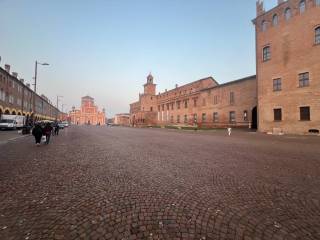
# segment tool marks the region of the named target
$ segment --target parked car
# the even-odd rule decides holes
[[[62,123],[64,126],[65,127],[69,127],[69,123],[67,121],[63,121]]]
[[[3,119],[1,120],[0,121],[0,129],[3,130],[15,130],[17,127],[17,122],[15,120],[11,119]]]
[[[7,123],[11,123],[9,128],[12,129],[21,129],[25,124],[26,118],[25,116],[17,115],[10,115],[4,114],[2,115],[1,116],[1,121],[4,120],[3,123],[6,123],[3,125],[5,128],[8,124]],[[14,125],[15,126],[11,127],[13,123]],[[5,121],[8,120],[10,121]]]
[[[61,122],[62,123],[58,123],[58,125],[60,129],[64,129],[65,127],[65,125]]]

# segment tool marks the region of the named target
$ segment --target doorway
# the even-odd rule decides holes
[[[254,107],[252,110],[252,123],[251,128],[256,130],[257,128],[257,107]]]

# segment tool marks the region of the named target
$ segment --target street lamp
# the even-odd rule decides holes
[[[57,109],[57,113],[56,111],[57,114],[56,119],[60,118],[59,117],[59,102],[60,98],[64,97],[62,96],[57,95],[57,104],[56,102],[57,106],[56,105]]]
[[[38,65],[46,66],[50,66],[49,65],[48,63],[41,63],[37,61],[35,63],[35,69],[34,84],[34,91],[36,94],[37,79],[37,69]]]
[[[57,95],[57,101],[56,106],[59,111],[59,102],[60,98],[64,97],[62,96]]]
[[[50,64],[46,63],[40,63],[37,61],[35,61],[35,69],[34,84],[33,83],[34,87],[33,102],[33,114],[32,112],[33,117],[32,118],[34,119],[36,112],[36,102],[35,98],[36,100],[35,96],[36,92],[37,78],[37,67],[39,64],[44,66],[48,66]]]

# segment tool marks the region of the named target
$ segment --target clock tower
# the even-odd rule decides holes
[[[152,77],[151,72],[147,77],[147,82],[148,83],[144,84],[144,94],[147,95],[155,95],[156,93],[156,84],[153,83],[153,75]]]

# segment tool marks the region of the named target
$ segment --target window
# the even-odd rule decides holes
[[[315,31],[315,44],[320,44],[320,26],[316,28]]]
[[[214,112],[213,115],[213,122],[218,122],[219,118],[218,116],[218,112]]]
[[[205,122],[206,120],[206,113],[202,113],[202,122]]]
[[[180,115],[177,115],[177,123],[180,123]]]
[[[171,123],[174,123],[174,116],[171,116]]]
[[[230,92],[230,104],[233,105],[234,103],[234,92]]]
[[[299,9],[300,13],[304,13],[306,9],[306,4],[305,0],[301,0],[299,5]]]
[[[184,102],[184,107],[187,108],[188,108],[188,101],[186,99]]]
[[[281,87],[281,78],[277,78],[279,79],[274,79],[273,82],[273,91],[281,91],[282,90]]]
[[[168,112],[169,110],[169,104],[166,104],[166,108]]]
[[[160,113],[160,105],[158,105],[158,110]]]
[[[162,104],[162,111],[164,111],[164,104]]]
[[[0,92],[0,100],[5,101],[5,93],[3,89],[1,89]]]
[[[267,29],[267,23],[264,19],[261,24],[262,30],[264,33]]]
[[[214,103],[215,105],[218,104],[218,96],[214,96]]]
[[[244,121],[248,121],[248,114],[247,110],[245,110],[243,115],[244,117]]]
[[[188,121],[188,116],[186,115],[184,115],[184,123],[187,123]]]
[[[284,15],[285,13],[285,18],[286,20],[290,20],[291,16],[291,9],[290,8],[286,8],[285,12]]]
[[[267,46],[263,48],[263,61],[267,61],[271,59],[270,46]]]
[[[174,103],[171,103],[171,110],[174,110]]]
[[[282,121],[282,109],[280,108],[276,109],[274,109],[274,121]]]
[[[309,86],[309,73],[307,72],[305,73],[303,73],[299,74],[299,87],[304,87]]]
[[[194,99],[194,107],[197,107],[197,99]]]
[[[177,101],[177,109],[180,109],[180,101]]]
[[[12,104],[14,103],[14,99],[13,95],[9,95],[9,103]]]
[[[152,112],[153,111],[153,107],[150,107],[150,111]]]
[[[272,22],[273,26],[277,26],[278,24],[278,16],[276,13],[273,17]]]
[[[234,111],[230,111],[229,114],[229,119],[230,123],[234,123],[236,121],[235,116],[235,112]]]
[[[197,114],[194,114],[193,117],[194,123],[197,123]]]
[[[310,121],[310,107],[300,107],[300,120],[303,121]]]

